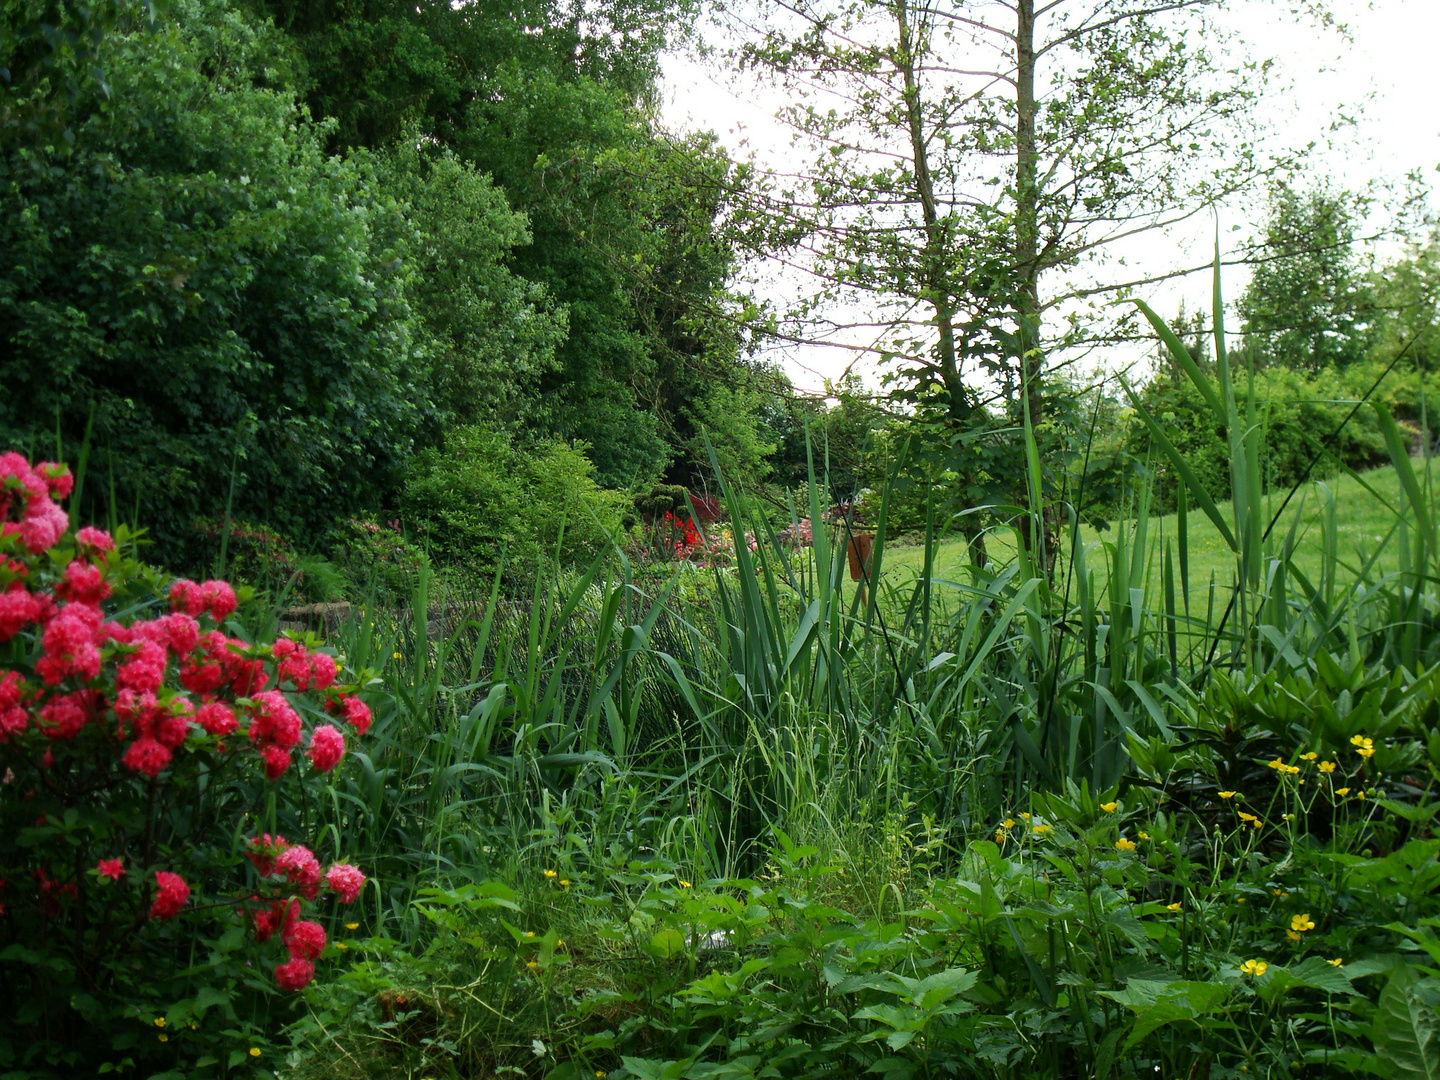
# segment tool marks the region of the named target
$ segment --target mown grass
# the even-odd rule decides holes
[[[1339,557],[1345,570],[1358,578],[1368,563],[1372,577],[1398,570],[1400,557],[1395,540],[1396,520],[1403,502],[1396,469],[1386,466],[1361,474],[1308,483],[1282,508],[1287,492],[1271,492],[1265,499],[1266,523],[1280,512],[1270,536],[1276,547],[1299,519],[1294,559],[1297,568],[1313,579],[1318,577],[1325,557],[1319,528],[1323,511],[1323,489],[1328,488],[1335,498],[1339,531]],[[1204,593],[1212,576],[1217,583],[1227,584],[1235,574],[1235,556],[1206,514],[1192,508],[1187,516],[1190,591],[1194,597]],[[887,545],[882,580],[893,585],[907,582],[923,572],[925,556],[924,544],[898,542]],[[934,575],[943,579],[964,578],[971,561],[964,538],[950,537],[939,540],[933,557]],[[1181,527],[1176,514],[1151,518],[1146,562],[1155,573],[1167,542],[1175,544]],[[1105,544],[1114,542],[1120,529],[1134,530],[1134,521],[1117,521],[1104,531],[1085,526],[1081,527],[1081,545],[1096,554]],[[1008,563],[1014,556],[1014,535],[1010,530],[997,528],[987,533],[987,550],[995,563]],[[1106,573],[1104,559],[1090,558],[1086,564],[1097,572],[1097,585],[1104,587]],[[1228,501],[1216,504],[1226,520],[1233,520],[1232,504]],[[1432,458],[1428,464],[1431,484],[1440,479],[1440,469]],[[1062,544],[1062,567],[1058,581],[1063,589],[1063,562],[1068,544]],[[1425,462],[1416,459],[1417,472],[1425,476]]]

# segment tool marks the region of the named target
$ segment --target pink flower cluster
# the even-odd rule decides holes
[[[68,516],[52,499],[68,497],[73,487],[73,477],[65,466],[43,461],[32,469],[23,455],[11,452],[0,455],[0,538],[18,536],[25,549],[35,555],[54,546],[68,529]]]
[[[326,943],[326,934],[319,924],[299,919],[301,898],[314,901],[319,892],[322,876],[319,862],[307,847],[289,844],[283,837],[266,834],[250,839],[247,855],[268,888],[270,899],[253,896],[251,901],[265,905],[252,910],[251,920],[258,942],[267,942],[278,933],[289,954],[289,960],[273,968],[277,983],[285,990],[298,991],[308,985],[314,974],[314,962],[322,953]],[[335,863],[324,875],[325,884],[338,895],[342,903],[353,903],[366,882],[365,874],[349,864]]]
[[[117,582],[132,579],[109,533],[85,527],[64,543],[69,518],[54,500],[68,496],[74,483],[65,467],[47,463],[31,468],[21,454],[0,454],[0,645],[23,635],[18,670],[0,670],[0,743],[42,769],[108,769],[102,785],[142,782],[161,792],[190,752],[224,755],[250,750],[272,782],[287,773],[302,743],[315,773],[333,770],[346,754],[346,737],[337,723],[363,736],[373,722],[370,709],[341,677],[335,658],[288,637],[258,646],[228,635],[221,627],[237,609],[236,591],[225,581],[175,581],[168,591],[169,611],[146,619],[126,620],[106,610]],[[324,884],[346,904],[354,901],[366,882],[363,872],[339,862],[324,873],[309,849],[267,836],[251,842],[250,858],[267,883],[268,905],[253,918],[261,942],[279,932],[290,958],[274,970],[280,986],[294,990],[309,984],[326,939],[322,927],[298,919],[301,901],[314,901]],[[154,869],[154,892],[148,909],[151,920],[173,920],[188,906],[192,887],[176,872]],[[42,865],[35,873],[45,914],[58,914],[63,898],[78,895],[79,881],[54,882]],[[308,739],[296,701],[311,693],[334,722],[314,723]],[[122,858],[101,858],[91,879],[110,888],[127,873]]]
[[[165,871],[157,871],[155,875],[157,886],[157,893],[148,913],[152,919],[169,919],[177,915],[188,901],[190,894],[190,888],[180,875]]]

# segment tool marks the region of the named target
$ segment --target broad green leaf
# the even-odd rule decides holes
[[[1382,1074],[1389,1080],[1440,1080],[1440,1040],[1437,1036],[1437,1023],[1434,1009],[1418,1000],[1411,984],[1414,979],[1398,976],[1391,978],[1379,999],[1372,1025],[1372,1036]]]

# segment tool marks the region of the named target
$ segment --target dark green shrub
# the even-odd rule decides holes
[[[1379,372],[1370,365],[1360,365],[1342,372],[1330,368],[1310,376],[1279,366],[1256,372],[1253,383],[1237,379],[1237,404],[1242,416],[1253,393],[1257,419],[1263,430],[1262,480],[1268,490],[1284,490],[1301,479],[1323,443],[1327,448],[1308,475],[1312,480],[1336,474],[1346,467],[1361,470],[1386,462],[1384,443],[1372,411],[1364,408],[1345,420]],[[1167,433],[1211,495],[1218,499],[1228,499],[1230,466],[1226,432],[1214,425],[1212,412],[1189,380],[1154,379],[1142,392],[1142,400],[1166,428]],[[1376,399],[1395,402],[1409,398],[1417,403],[1410,408],[1401,403],[1398,413],[1418,415],[1418,380],[1411,390],[1403,378],[1386,381]],[[1156,507],[1165,511],[1174,509],[1177,478],[1164,468],[1157,469]],[[1140,458],[1149,452],[1149,437],[1143,426],[1131,421],[1126,434],[1126,448]]]

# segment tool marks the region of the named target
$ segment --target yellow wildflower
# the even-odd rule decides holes
[[[1136,846],[1134,842],[1125,837],[1121,837],[1116,841],[1115,846],[1117,850],[1124,851],[1132,851],[1136,850]]]
[[[251,1057],[257,1057],[261,1056],[261,1050],[257,1047],[251,1047],[248,1052]]]
[[[165,1027],[167,1022],[164,1017],[156,1017],[153,1022],[156,1027],[163,1028]]]
[[[538,968],[538,962],[533,960],[526,962],[527,968],[532,969]]]
[[[1218,792],[1219,797],[1223,799],[1230,799],[1235,797],[1238,793],[1232,790],[1233,791],[1222,791]]]
[[[1298,932],[1288,929],[1285,931],[1287,938],[1293,942],[1298,942],[1301,940],[1301,936]]]
[[[1016,823],[1014,818],[1006,818],[1001,827],[1005,829],[1009,829],[1014,827]]]
[[[1114,812],[1118,807],[1118,803],[1112,801],[1100,805],[1100,810],[1107,812]]]
[[[397,651],[392,654],[392,659],[398,660],[403,658],[401,652]]]
[[[560,879],[558,884],[567,888],[572,882],[568,879]]]
[[[1308,931],[1314,929],[1316,924],[1310,917],[1309,913],[1303,913],[1291,917],[1291,929],[1298,932]]]
[[[1138,838],[1142,840],[1149,840],[1150,836],[1147,832],[1143,831],[1139,831],[1137,834]]]
[[[1031,820],[1032,815],[1027,812],[1020,812],[1019,817],[1023,820],[1027,821]]]
[[[1284,763],[1280,758],[1276,758],[1267,763],[1267,767],[1278,770],[1284,768]]]
[[[1238,815],[1241,820],[1255,828],[1259,828],[1261,821],[1257,816],[1244,812],[1239,812]]]
[[[1319,762],[1318,769],[1323,773],[1333,773],[1337,767],[1335,762],[1326,760]]]
[[[1042,835],[1051,831],[1052,827],[1050,824],[1044,823],[1032,825],[1032,832],[1038,835]]]
[[[158,1036],[158,1040],[163,1043],[168,1042],[169,1038],[167,1034],[161,1032]]]
[[[1333,958],[1335,959],[1328,960],[1327,963],[1334,967],[1340,967],[1343,963],[1343,958]]]
[[[1367,795],[1366,791],[1362,789],[1356,793],[1356,798],[1361,800],[1365,799]]]
[[[678,883],[680,888],[687,889],[692,887],[691,883],[685,880],[681,879]]]
[[[342,942],[335,942],[335,948],[343,950],[347,949],[350,947],[348,943]]]
[[[994,835],[994,842],[998,845],[1003,843],[1006,837],[1006,834],[1003,829],[998,829]]]
[[[553,878],[557,877],[557,872],[552,869],[547,869],[543,871],[543,875],[547,878]]]
[[[1242,974],[1254,976],[1258,977],[1264,974],[1268,968],[1268,963],[1263,960],[1253,959],[1244,962],[1240,967]]]
[[[344,923],[346,930],[354,930],[358,929],[360,925],[359,922],[350,922],[345,924]]]
[[[1314,752],[1308,752],[1301,755],[1301,760],[1308,761],[1315,761],[1318,757],[1318,753]]]
[[[1171,904],[1167,905],[1167,910],[1174,912],[1178,912],[1182,910],[1183,905],[1179,901]]]
[[[1345,796],[1349,794],[1351,789],[1347,786],[1336,789],[1337,795]]]

